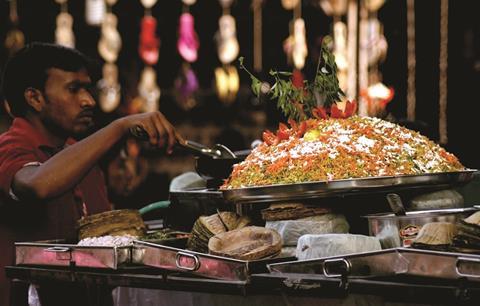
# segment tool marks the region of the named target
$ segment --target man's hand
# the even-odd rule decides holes
[[[165,147],[170,154],[175,143],[183,141],[168,120],[159,112],[152,112],[133,115],[120,118],[91,135],[69,146],[55,155],[39,166],[31,166],[20,169],[15,175],[12,184],[12,189],[15,195],[21,199],[26,198],[39,200],[48,199],[60,195],[73,188],[107,151],[133,128],[139,128],[147,134],[150,143],[159,147]]]
[[[162,113],[158,112],[150,112],[148,113],[144,113],[128,116],[118,119],[125,133],[136,130],[141,133],[146,133],[145,137],[152,145],[160,147],[167,147],[167,152],[171,153],[176,142],[184,139],[177,133],[171,123],[166,119]]]

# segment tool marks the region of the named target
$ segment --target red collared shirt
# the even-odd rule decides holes
[[[30,163],[43,163],[59,150],[54,148],[49,140],[37,130],[26,120],[22,118],[15,118],[9,130],[0,135],[0,260],[0,297],[9,295],[3,266],[14,264],[14,241],[33,241],[49,239],[76,239],[76,221],[83,216],[85,209],[89,215],[109,210],[111,206],[108,200],[104,178],[99,167],[93,167],[78,184],[75,189],[47,202],[25,203],[20,200],[15,200],[10,191],[13,177],[21,168]],[[0,305],[3,301],[1,297]]]

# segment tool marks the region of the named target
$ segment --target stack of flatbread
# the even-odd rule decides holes
[[[120,236],[125,235],[138,236],[136,237],[143,236],[146,232],[146,227],[141,216],[137,210],[122,209],[124,210],[114,210],[88,216],[79,220],[78,222],[79,240],[91,237],[97,237],[109,235],[112,236]]]
[[[265,221],[290,220],[302,218],[330,213],[331,209],[317,206],[308,206],[301,203],[279,203],[277,204],[271,204],[270,207],[261,211],[262,217]]]
[[[415,248],[428,249],[442,251],[447,251],[449,248],[453,238],[456,234],[457,230],[455,224],[448,222],[431,222],[423,225],[420,231],[415,239],[412,243],[412,247]]]
[[[282,240],[279,234],[274,230],[256,226],[249,226],[231,231],[218,234],[210,239],[208,245],[209,253],[211,254],[243,260],[254,260],[273,257],[279,254],[282,248]]]
[[[458,231],[457,235],[453,238],[453,248],[457,251],[463,252],[480,254],[480,211],[478,211],[473,214],[467,218],[463,220],[457,221],[456,226],[457,224]]]
[[[210,216],[202,216],[198,218],[194,225],[189,239],[187,243],[187,249],[208,254],[208,245],[209,239],[215,235],[244,227],[250,224],[251,220],[246,216],[240,216],[233,212],[220,212]]]

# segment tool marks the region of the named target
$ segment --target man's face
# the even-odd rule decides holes
[[[66,134],[66,136],[78,137],[86,134],[94,126],[93,115],[96,103],[90,92],[91,80],[86,70],[84,69],[74,72],[66,71],[56,68],[49,69],[44,91],[45,105],[40,114],[42,119],[50,129],[55,129],[54,133]]]

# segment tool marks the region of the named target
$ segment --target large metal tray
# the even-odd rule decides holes
[[[294,274],[318,274],[322,276],[335,278],[339,277],[366,278],[383,276],[404,275],[429,277],[447,279],[455,279],[464,278],[475,281],[480,281],[480,255],[425,250],[409,248],[393,248],[380,251],[361,253],[301,261],[294,261],[275,264],[269,264],[268,267],[271,273]]]
[[[435,188],[441,188],[456,185],[464,184],[472,180],[474,173],[479,170],[474,169],[463,170],[465,171],[452,172],[432,173],[416,175],[385,176],[327,181],[309,182],[293,184],[283,184],[222,190],[225,200],[237,203],[259,203],[306,199],[344,195],[371,192],[393,192],[405,189],[426,188],[430,187]]]
[[[134,241],[134,246],[132,252],[132,263],[141,264],[155,267],[171,271],[185,272],[210,278],[234,281],[248,281],[251,274],[268,272],[267,265],[273,263],[292,260],[292,257],[276,258],[248,261],[207,254],[169,246],[142,241]]]
[[[59,266],[73,266],[80,267],[103,268],[117,269],[121,265],[131,262],[131,246],[124,246],[120,247],[112,246],[79,246],[75,244],[69,243],[65,240],[46,240],[48,241],[30,242],[15,242],[16,258],[16,264]]]

